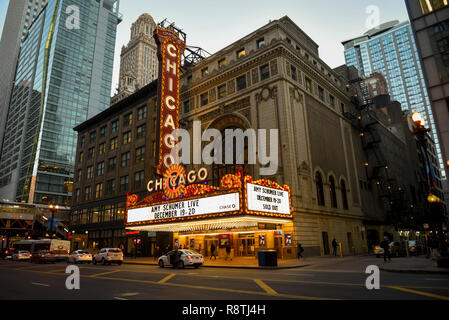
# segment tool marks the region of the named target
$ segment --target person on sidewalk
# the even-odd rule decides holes
[[[212,242],[211,248],[210,246],[211,253],[210,260],[213,256],[215,261],[216,260],[215,249],[216,249],[214,244]]]
[[[338,244],[335,238],[333,238],[332,244],[334,255],[335,256],[337,256],[337,250]]]
[[[226,262],[228,258],[230,258],[232,262],[231,251],[231,247],[229,243],[229,241],[226,246],[226,256],[225,260]]]
[[[154,259],[152,260],[157,260],[159,258],[160,254],[160,247],[158,246],[156,246],[155,250]]]
[[[304,253],[304,250],[300,243],[298,243],[297,248],[297,253],[298,259],[303,258],[302,253],[303,251]]]
[[[389,241],[387,236],[385,236],[383,241],[381,242],[380,247],[384,249],[384,262],[387,262],[387,257],[389,262],[390,260],[391,262],[391,256],[389,246]]]

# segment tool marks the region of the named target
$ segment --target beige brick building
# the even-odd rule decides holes
[[[117,92],[111,100],[112,105],[138,90],[154,80],[158,77],[158,69],[157,46],[153,36],[156,25],[152,17],[148,14],[142,14],[131,26],[130,42],[127,45],[122,47],[121,54],[119,84]]]
[[[200,62],[183,75],[180,98],[183,123],[191,129],[193,120],[201,120],[203,129],[210,128],[221,130],[235,128],[279,129],[279,167],[276,175],[268,178],[281,184],[288,184],[292,191],[292,203],[294,210],[294,222],[284,226],[284,233],[293,232],[294,244],[298,241],[305,247],[307,255],[329,254],[333,237],[342,244],[344,253],[367,251],[365,230],[362,221],[364,217],[362,210],[361,192],[358,182],[363,174],[363,161],[355,151],[359,149],[359,136],[342,113],[352,108],[345,81],[319,58],[318,45],[286,16],[268,24]],[[246,172],[259,179],[257,165],[249,165]],[[213,175],[212,180],[218,181],[222,169],[210,168]]]

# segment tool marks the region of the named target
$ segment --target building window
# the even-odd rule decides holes
[[[130,153],[129,151],[127,152],[122,154],[121,159],[121,165],[123,168],[128,166],[129,165],[130,157]]]
[[[291,76],[294,81],[297,81],[298,77],[297,76],[297,71],[295,66],[291,65]]]
[[[105,153],[106,149],[106,145],[105,143],[101,143],[99,146],[99,155],[101,155]]]
[[[78,169],[77,181],[81,181],[82,179],[82,169]]]
[[[266,65],[264,65],[260,67],[260,71],[261,81],[269,78],[270,77],[269,66],[267,63]]]
[[[200,95],[200,100],[201,106],[207,105],[208,103],[208,94],[207,92]]]
[[[421,8],[423,14],[427,14],[439,9],[440,9],[448,5],[448,1],[446,0],[430,0],[432,1],[426,0],[419,0],[421,7]]]
[[[305,80],[306,87],[306,91],[308,91],[310,93],[314,92],[312,90],[312,80],[306,77]]]
[[[125,115],[123,119],[123,124],[126,128],[126,126],[130,126],[132,124],[132,120],[133,116],[132,113],[128,113],[130,114]]]
[[[318,171],[315,176],[316,187],[317,197],[317,201],[319,206],[324,206],[325,204],[324,195],[323,182],[321,174]]]
[[[218,94],[218,99],[220,99],[225,97],[227,93],[226,90],[226,85],[222,85],[217,88]]]
[[[128,191],[128,188],[129,180],[128,176],[124,176],[120,178],[120,191],[123,192]]]
[[[224,67],[225,67],[226,63],[226,58],[223,58],[219,60],[218,63],[218,68],[220,69]]]
[[[78,187],[78,189],[76,189],[75,196],[75,200],[77,203],[80,199],[80,195],[81,191]]]
[[[341,180],[340,186],[342,195],[342,199],[343,207],[345,210],[348,210],[348,205],[347,194],[346,185],[344,181],[345,180]]]
[[[96,138],[96,131],[92,132],[90,134],[90,140],[91,144],[93,142],[95,142]]]
[[[112,180],[108,180],[107,182],[106,189],[106,194],[109,195],[113,195],[115,192],[115,181],[113,178]]]
[[[89,166],[88,168],[87,166],[87,179],[89,179],[93,178],[93,166]]]
[[[329,96],[329,101],[332,108],[335,108],[335,100],[334,96],[330,95]]]
[[[185,100],[183,103],[183,112],[185,113],[189,113],[190,111],[190,100]]]
[[[341,103],[341,112],[344,116],[345,110],[345,104],[343,103]]]
[[[239,59],[244,56],[246,55],[245,49],[243,48],[241,49],[237,51],[236,50],[236,55],[237,59]]]
[[[129,131],[123,134],[123,144],[125,145],[131,143],[131,131]]]
[[[265,44],[264,38],[261,38],[256,41],[257,45],[257,47],[258,49],[262,47],[261,46]]]
[[[88,149],[88,159],[92,159],[94,155],[94,147],[92,147]]]
[[[336,190],[335,181],[334,177],[331,176],[329,179],[330,185],[330,193],[331,205],[333,208],[337,208],[338,207],[337,202]]]
[[[112,157],[114,158],[109,158],[108,163],[108,171],[112,171],[115,170],[116,166],[116,157]]]
[[[98,183],[100,184],[96,184],[96,196],[95,194],[96,199],[98,199],[102,197],[103,195],[103,183]]]
[[[83,135],[80,139],[80,147],[83,147],[85,143],[85,138]]]
[[[110,150],[114,150],[117,149],[118,145],[118,138],[116,137],[110,140]]]
[[[141,120],[146,118],[147,116],[147,107],[145,106],[138,109],[138,120]]]
[[[106,133],[106,126],[104,126],[100,128],[100,137],[105,137]]]
[[[91,194],[91,186],[87,186],[85,189],[85,200],[90,200]]]
[[[136,163],[143,162],[145,159],[145,146],[143,146],[136,149]]]
[[[144,124],[138,127],[137,128],[136,139],[138,139],[142,138],[146,136],[146,124]]]
[[[324,89],[322,87],[318,86],[318,91],[319,99],[323,101],[324,101]]]
[[[103,175],[104,171],[104,162],[101,162],[97,164],[97,176],[99,176]]]
[[[138,189],[143,188],[144,184],[144,171],[140,171],[135,173],[135,181],[134,185],[135,189]]]
[[[202,77],[206,77],[209,73],[208,71],[208,67],[206,67],[201,70],[201,75]]]
[[[82,163],[84,159],[84,154],[85,153],[81,152],[79,154],[79,162]]]
[[[111,125],[111,133],[114,133],[118,131],[119,122],[120,121],[116,120],[112,122]]]
[[[246,75],[244,75],[242,76],[237,78],[237,90],[239,91],[245,89],[247,84],[246,83]]]

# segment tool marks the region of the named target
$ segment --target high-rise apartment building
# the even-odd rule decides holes
[[[70,206],[77,136],[73,127],[109,107],[117,24],[122,20],[118,11],[119,0],[49,0],[30,26],[22,42],[8,111],[4,139],[0,159],[0,199],[4,199],[32,203],[40,203],[50,200],[54,203]],[[73,10],[67,10],[68,6],[76,6],[80,14],[79,24],[73,24]],[[93,153],[98,150],[89,150]]]
[[[385,77],[388,87],[388,91],[393,100],[400,102],[403,111],[419,111],[424,117],[427,125],[431,130],[430,134],[435,142],[439,162],[440,172],[436,173],[444,179],[445,175],[442,155],[441,153],[434,119],[416,46],[411,27],[408,21],[404,22],[392,21],[383,24],[366,32],[362,35],[342,42],[344,43],[345,57],[347,65],[356,67],[359,71],[362,77],[367,77],[376,72],[380,73]]]
[[[446,165],[446,175],[449,175],[449,65],[449,10],[448,1],[439,0],[435,1],[414,1],[406,0],[406,3],[420,58],[429,93],[431,104],[441,148],[443,161]],[[447,195],[449,199],[449,193]]]
[[[17,63],[17,59],[20,49],[20,44],[29,26],[48,0],[15,0],[9,2],[8,9],[0,42],[0,127],[0,151],[2,143],[6,120],[6,116],[9,104]]]
[[[143,14],[131,25],[131,31],[130,40],[127,46],[123,46],[121,52],[119,83],[118,89],[111,101],[112,105],[143,87],[154,80],[158,77],[158,69],[157,46],[152,34],[157,27],[152,17],[148,14]]]

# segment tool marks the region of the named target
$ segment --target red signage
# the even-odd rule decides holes
[[[175,140],[172,134],[172,131],[179,128],[179,90],[181,57],[186,47],[186,45],[174,31],[158,27],[154,34],[155,39],[158,46],[159,69],[158,88],[158,129],[157,134],[159,137],[159,142],[157,146],[158,163],[157,168],[157,173],[163,175],[168,168],[176,161],[171,154],[171,150],[175,147]]]

